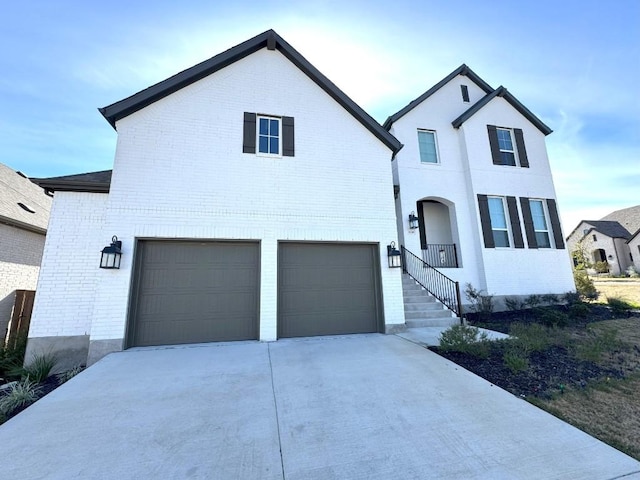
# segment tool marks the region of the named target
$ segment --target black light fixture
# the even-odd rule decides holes
[[[402,262],[401,261],[401,252],[395,248],[395,242],[392,241],[387,247],[388,257],[388,262],[389,268],[396,268],[401,267]]]
[[[113,236],[112,239],[111,245],[105,247],[102,251],[100,264],[100,268],[107,269],[120,269],[122,242],[117,239],[117,236]]]
[[[419,222],[418,218],[415,214],[415,212],[411,212],[409,215],[409,227],[410,229],[414,229],[418,228],[419,224]]]

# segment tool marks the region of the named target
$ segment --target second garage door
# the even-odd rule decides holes
[[[259,243],[241,242],[155,241],[138,241],[135,277],[128,339],[128,346],[143,346],[257,339],[258,333],[259,265]]]
[[[280,243],[278,251],[278,337],[291,337],[379,332],[382,321],[382,305],[380,292],[378,250],[377,245],[365,244],[301,243]]]

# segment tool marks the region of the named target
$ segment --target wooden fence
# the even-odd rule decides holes
[[[35,296],[36,291],[26,290],[16,290],[15,300],[12,317],[10,322],[6,339],[6,344],[8,348],[15,348],[21,337],[27,338]]]

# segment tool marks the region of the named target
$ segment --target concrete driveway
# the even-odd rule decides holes
[[[275,343],[232,343],[131,350],[108,356],[7,423],[0,427],[0,478],[23,479],[545,479],[640,479],[640,463],[413,343],[397,336],[374,334],[279,341]]]

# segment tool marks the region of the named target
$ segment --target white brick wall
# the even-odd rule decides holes
[[[92,315],[85,295],[74,294],[77,285],[54,285],[55,267],[47,265],[47,275],[40,283],[50,289],[49,298],[64,299],[64,308],[37,303],[39,318],[50,317],[52,327],[41,321],[34,332],[40,335],[81,333],[88,328],[87,315],[91,316],[91,340],[115,339],[124,337],[131,282],[135,238],[260,239],[261,243],[260,339],[276,339],[277,245],[280,240],[366,242],[379,244],[385,320],[387,324],[404,324],[400,271],[387,269],[386,244],[396,239],[395,217],[391,171],[391,152],[358,122],[278,52],[264,49],[118,122],[118,140],[110,195],[104,205],[104,221],[99,234],[98,217],[80,232],[78,241],[93,253],[67,269],[94,294]],[[270,158],[242,153],[242,132],[244,111],[295,117],[295,157]],[[67,209],[100,212],[93,195],[68,194],[75,203],[54,205],[52,224],[63,224],[61,231],[76,223]],[[108,272],[97,268],[99,251],[114,234],[123,242],[122,269]],[[61,242],[62,235],[50,245]]]
[[[574,289],[569,256],[566,249],[484,249],[476,194],[538,198],[556,198],[543,134],[503,99],[495,98],[463,124],[459,130],[452,127],[451,122],[485,94],[466,77],[458,76],[394,124],[392,132],[405,146],[398,155],[398,173],[400,184],[400,199],[405,243],[410,250],[420,253],[420,244],[417,230],[408,230],[408,214],[416,209],[416,201],[426,197],[455,205],[454,231],[457,227],[457,241],[463,268],[441,270],[447,275],[463,284],[468,282],[476,287],[497,295],[526,295],[536,293],[563,293]],[[523,129],[530,168],[493,166],[487,131],[487,124]],[[436,130],[440,157],[440,165],[420,164],[417,134],[417,128]],[[460,92],[460,83],[469,86],[471,103],[463,103]]]
[[[0,223],[0,339],[2,338],[9,322],[14,302],[16,290],[35,290],[45,240],[44,235],[28,231]]]
[[[96,280],[99,272],[100,250],[110,242],[111,237],[105,237],[102,233],[103,217],[107,194],[55,192],[51,213],[51,219],[45,245],[41,274],[38,283],[30,329],[29,337],[89,335],[95,295]]]

